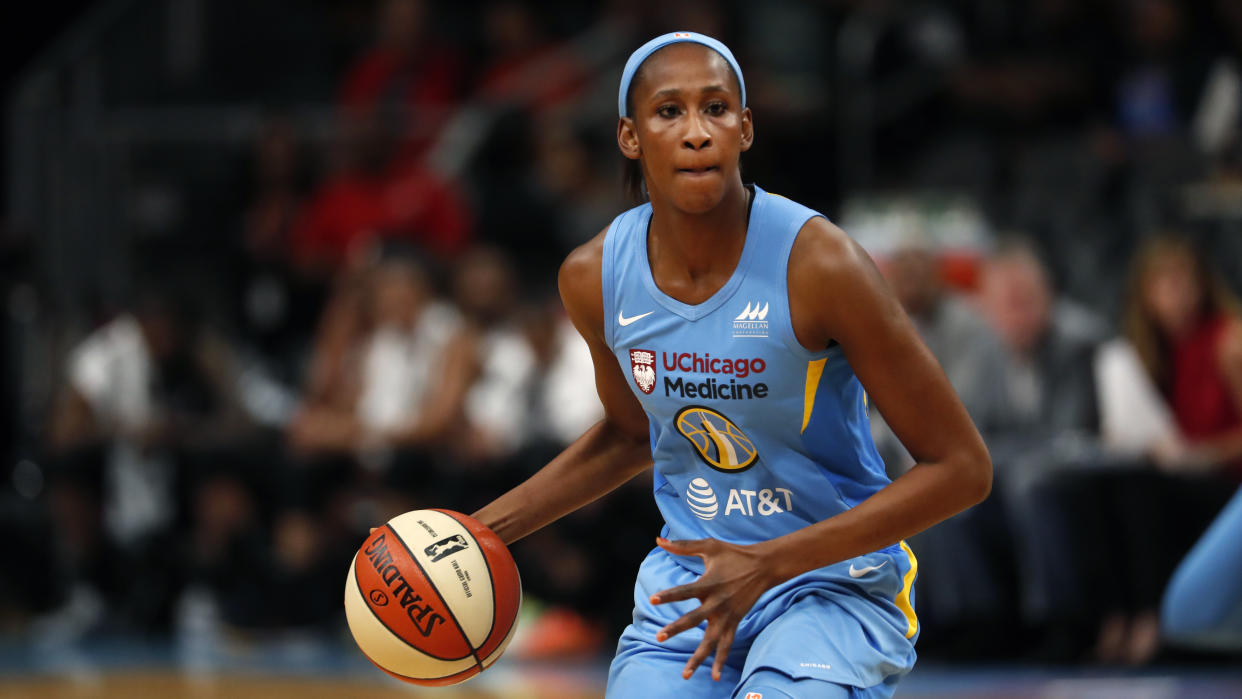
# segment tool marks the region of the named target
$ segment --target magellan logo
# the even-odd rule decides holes
[[[752,304],[748,303],[746,308],[734,319],[738,321],[761,321],[765,320],[769,309],[769,304],[764,303],[761,309],[758,303],[753,304],[752,310]]]
[[[686,490],[686,500],[689,508],[694,515],[703,520],[711,520],[715,518],[719,509],[719,504],[715,494],[710,485],[704,478],[699,477],[692,480]]]
[[[733,337],[768,337],[768,324],[767,317],[770,304],[757,302],[752,303],[748,302],[746,306],[733,320]]]
[[[674,422],[679,433],[690,442],[701,459],[712,468],[724,472],[738,472],[748,469],[757,461],[758,453],[753,441],[727,417],[713,409],[701,406],[687,406],[677,413]]]

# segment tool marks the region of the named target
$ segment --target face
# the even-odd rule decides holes
[[[647,187],[653,199],[661,199],[688,213],[703,213],[719,205],[730,185],[740,184],[739,158],[741,152],[749,149],[753,139],[750,111],[742,108],[738,82],[726,60],[708,47],[691,43],[681,43],[668,46],[656,52],[644,62],[631,89],[631,118],[621,118],[618,128],[618,144],[625,157],[641,161]]]
[[[1202,299],[1196,279],[1195,264],[1187,254],[1167,254],[1154,261],[1145,273],[1142,287],[1143,299],[1147,310],[1165,335],[1175,337],[1181,334],[1193,323]]]
[[[984,308],[994,328],[1009,347],[1016,352],[1024,353],[1030,350],[1037,344],[1047,328],[1050,312],[1051,294],[1045,275],[1036,262],[1021,258],[995,260],[985,268],[981,283],[981,298]]]
[[[407,329],[412,325],[427,300],[428,292],[419,274],[399,265],[382,266],[376,272],[373,283],[372,310],[376,326],[398,329]]]
[[[503,319],[508,313],[518,292],[516,280],[508,262],[496,252],[482,251],[467,258],[459,269],[454,282],[454,296],[459,306],[468,314],[476,318],[494,322]]]
[[[415,49],[423,27],[426,10],[423,0],[387,0],[381,7],[376,18],[378,22],[378,33],[381,38],[381,42],[391,49],[401,52],[408,52]]]

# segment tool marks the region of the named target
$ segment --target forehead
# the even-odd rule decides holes
[[[1158,274],[1190,274],[1194,272],[1194,259],[1188,252],[1178,249],[1164,251],[1158,256],[1154,257],[1150,263],[1149,270]]]
[[[661,48],[645,60],[640,68],[633,95],[637,99],[641,99],[647,95],[665,89],[697,89],[711,85],[721,85],[736,97],[740,95],[739,83],[728,62],[714,50],[704,45],[692,43],[677,43]]]

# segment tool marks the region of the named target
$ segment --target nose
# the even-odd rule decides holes
[[[692,112],[688,121],[687,129],[682,146],[695,150],[701,150],[711,145],[711,138],[702,115],[696,112]]]

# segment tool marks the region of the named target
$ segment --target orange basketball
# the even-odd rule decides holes
[[[486,669],[498,659],[512,637],[521,601],[519,573],[510,552],[495,533],[471,517],[444,509],[413,510],[396,517],[370,534],[351,564],[345,587],[345,606],[348,625],[361,650],[374,664],[392,676],[419,685],[439,686],[459,683]]]

